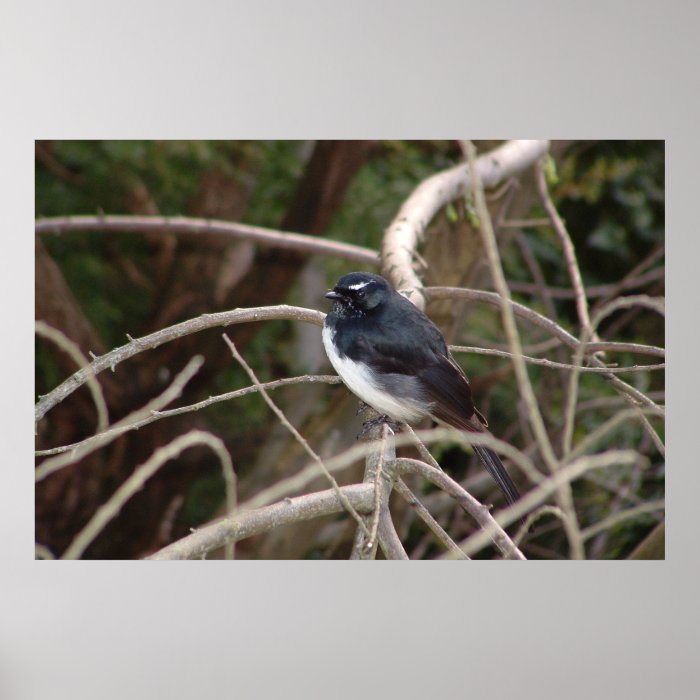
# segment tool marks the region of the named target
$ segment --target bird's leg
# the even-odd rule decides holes
[[[371,408],[368,404],[363,401],[360,400],[356,414],[357,415],[359,415],[364,412]]]

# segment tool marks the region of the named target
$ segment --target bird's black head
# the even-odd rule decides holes
[[[372,310],[390,298],[393,292],[392,288],[387,280],[378,275],[364,272],[352,272],[339,279],[333,290],[329,291],[325,296],[335,302],[333,310],[343,313],[354,313]]]

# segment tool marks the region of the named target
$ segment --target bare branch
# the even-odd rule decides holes
[[[259,391],[259,387],[253,385],[247,387],[211,397],[196,403],[168,410],[152,410],[150,416],[146,417],[141,420],[125,424],[120,427],[116,424],[108,430],[75,443],[49,449],[35,451],[35,456],[47,456],[81,448],[115,432],[115,437],[131,430],[138,429],[158,420],[190,412],[197,411],[217,403],[230,400]],[[337,384],[343,382],[338,375],[300,375],[302,376],[284,378],[263,383],[259,386],[269,390],[302,383],[318,383]]]
[[[422,182],[404,203],[386,231],[382,244],[381,255],[383,274],[390,279],[396,288],[414,290],[420,293],[411,295],[411,301],[423,310],[425,303],[421,293],[423,283],[412,268],[417,247],[422,240],[428,225],[437,212],[449,202],[463,194],[472,185],[473,177],[463,163],[450,169],[438,173]],[[493,187],[529,167],[548,151],[548,140],[535,141],[508,141],[498,148],[480,157],[475,165],[481,180],[486,187]]]
[[[646,458],[632,450],[612,450],[602,454],[583,457],[558,470],[554,474],[525,495],[513,505],[499,512],[495,517],[499,524],[504,527],[523,516],[543,503],[550,495],[558,490],[562,484],[572,482],[589,471],[613,466],[630,465],[643,465],[647,463]],[[458,545],[468,556],[472,556],[490,543],[489,538],[480,530]],[[450,557],[448,553],[442,556]]]
[[[450,551],[458,558],[468,559],[428,510],[413,493],[400,477],[394,482],[394,488],[404,499],[411,508],[426,524],[437,540],[449,551]]]
[[[76,216],[39,219],[35,224],[35,234],[60,234],[71,231],[136,233],[164,232],[182,235],[205,235],[254,241],[261,245],[313,254],[329,255],[355,261],[374,267],[379,263],[378,252],[368,248],[303,234],[279,231],[241,223],[216,220],[180,217],[105,215],[103,216]]]
[[[35,421],[41,420],[48,411],[87,381],[88,377],[98,374],[107,368],[115,369],[116,365],[145,350],[153,349],[165,343],[208,328],[242,323],[272,320],[293,320],[306,322],[321,326],[325,317],[321,311],[285,305],[247,308],[203,315],[160,330],[138,339],[129,338],[130,342],[94,359],[90,365],[72,375],[57,387],[38,401],[35,407]]]
[[[307,441],[289,421],[281,410],[272,400],[267,392],[260,383],[255,373],[238,351],[233,343],[226,334],[222,335],[233,356],[243,368],[260,392],[265,401],[280,421],[307,453],[312,458],[329,481],[341,502],[349,514],[353,517],[364,532],[369,534],[363,520],[343,495],[336,481],[326,467],[323,461],[311,447]]]
[[[35,324],[35,331],[38,335],[51,341],[68,354],[80,368],[89,367],[90,362],[80,349],[78,345],[71,340],[61,331],[52,327],[44,321],[38,320]],[[108,411],[101,387],[93,372],[87,372],[86,381],[94,401],[97,412],[97,431],[104,431],[109,423]]]
[[[342,512],[344,508],[334,489],[329,489],[324,491],[304,495],[294,498],[287,498],[271,505],[244,512],[239,512],[234,516],[218,520],[167,546],[147,558],[152,560],[189,559],[203,558],[207,552],[216,549],[229,542],[236,542],[287,524]],[[341,487],[343,494],[357,512],[370,513],[373,506],[374,493],[372,484],[365,483]]]
[[[662,370],[666,367],[665,363],[619,367],[612,367],[608,366],[604,367],[577,367],[572,364],[558,362],[549,360],[545,358],[536,358],[525,355],[522,356],[525,362],[555,369],[564,369],[571,370],[575,369],[582,372],[591,373],[626,373],[657,370]],[[511,352],[489,348],[483,348],[472,346],[448,346],[452,352],[466,352],[476,354],[490,355],[499,357],[510,358],[513,356]]]
[[[535,167],[535,178],[538,190],[545,209],[561,242],[567,267],[575,295],[577,311],[582,328],[588,330],[588,340],[599,341],[591,325],[588,309],[588,303],[585,290],[576,257],[574,246],[564,223],[555,207],[548,190],[545,174],[545,170],[543,162],[539,160]]]
[[[400,458],[387,465],[388,469],[394,470],[400,474],[419,474],[439,487],[455,499],[479,524],[488,538],[490,538],[501,551],[506,558],[525,560],[524,556],[514,544],[508,535],[492,516],[488,508],[480,503],[444,472],[422,461],[405,458]]]
[[[157,472],[160,467],[168,461],[179,456],[184,450],[197,445],[207,445],[213,450],[219,459],[225,474],[234,472],[232,462],[223,442],[217,437],[204,431],[194,430],[177,438],[167,445],[159,449],[145,462],[136,468],[132,475],[123,483],[104,505],[100,507],[96,513],[78,534],[62,556],[63,559],[75,559],[80,557],[85,550],[106,525],[110,521],[117,515],[123,506],[135,493],[141,489],[147,480]],[[235,477],[229,481],[235,482]]]
[[[380,427],[373,427],[365,434],[364,438],[369,448],[365,464],[364,482],[374,484],[374,507],[369,531],[358,529],[356,533],[350,559],[375,559],[378,542],[388,559],[400,559],[407,558],[402,546],[396,547],[397,538],[389,512],[389,500],[392,488],[392,483],[383,472],[384,463],[395,458],[394,441],[389,439],[389,435],[394,436],[387,423],[383,423]],[[389,521],[382,526],[382,519],[387,517]],[[379,540],[376,539],[379,532]]]
[[[100,433],[77,444],[74,449],[42,462],[35,471],[35,480],[37,484],[51,474],[69,465],[77,462],[101,447],[106,446],[126,431],[135,427],[155,410],[160,409],[180,396],[186,384],[196,373],[204,362],[204,358],[198,355],[193,357],[168,387],[165,391],[142,407],[128,415],[115,424],[110,430]]]

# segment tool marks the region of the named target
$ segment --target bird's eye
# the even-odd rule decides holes
[[[361,299],[362,297],[363,299],[365,295],[365,291],[364,289],[360,289],[356,291],[356,296]]]

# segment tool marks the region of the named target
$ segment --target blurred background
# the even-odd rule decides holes
[[[424,178],[464,160],[458,141],[36,141],[36,218],[84,214],[181,215],[243,222],[285,231],[301,232],[378,249],[384,232],[404,200]],[[86,353],[100,355],[135,338],[201,314],[234,308],[288,303],[327,311],[324,291],[358,263],[272,248],[213,234],[177,235],[165,230],[148,233],[71,232],[36,236],[36,317],[60,329]],[[621,294],[664,295],[664,143],[660,141],[552,141],[550,150],[555,168],[549,189],[573,240],[592,309]],[[195,427],[211,431],[226,442],[239,478],[239,502],[300,469],[309,460],[257,394],[250,395],[142,427],[36,485],[36,541],[59,557],[94,512],[154,450]],[[161,468],[84,553],[85,558],[137,558],[147,555],[223,513],[224,484],[219,463],[207,449],[194,447]],[[514,297],[578,335],[578,319],[559,240],[547,221],[531,172],[489,194],[490,205],[505,270]],[[99,376],[113,423],[146,403],[166,387],[194,354],[203,354],[205,363],[175,405],[185,405],[250,384],[215,328],[142,353]],[[598,449],[633,447],[649,457],[649,467],[596,471],[574,483],[576,511],[583,526],[664,495],[664,462],[638,422],[626,421]],[[302,374],[331,372],[320,343],[320,328],[306,324],[279,321],[231,326],[226,331],[263,381]],[[444,209],[433,221],[423,249],[425,285],[492,288],[468,198]],[[272,396],[321,456],[329,457],[352,445],[361,427],[356,400],[341,386],[314,384],[279,388]],[[461,352],[457,357],[471,379],[476,401],[496,435],[524,450],[533,442],[508,359]],[[348,517],[338,516],[293,525],[239,543],[238,558],[347,558],[354,530]],[[484,305],[435,301],[426,309],[452,343],[504,349],[499,310]],[[97,414],[90,394],[83,386],[49,412],[38,425],[37,450],[72,443],[94,434]],[[585,542],[588,558],[624,558],[636,549],[664,515],[651,513],[619,523]],[[611,315],[600,328],[601,339],[664,346],[664,318],[636,306]],[[582,375],[574,441],[579,440],[625,405],[600,375]],[[553,443],[558,445],[568,373],[531,365],[529,369]],[[470,455],[457,447],[439,447],[433,452],[445,468],[483,501],[501,505],[499,494]],[[46,394],[77,369],[70,358],[41,338],[36,340],[36,395]],[[473,532],[474,523],[446,497],[425,485],[411,484],[455,541]],[[544,517],[521,547],[528,558],[566,558],[567,540],[557,519]],[[441,551],[400,500],[391,512],[410,557],[432,557]],[[566,362],[572,359],[539,328],[519,323],[526,353]],[[664,374],[660,371],[622,375],[625,380],[663,404]],[[657,359],[617,353],[605,360],[629,366]],[[340,484],[360,481],[362,463],[336,476]],[[499,145],[499,141],[475,141],[480,153]],[[522,475],[511,469],[515,481],[527,491]],[[305,490],[327,488],[323,478]],[[663,425],[653,423],[663,439]]]

